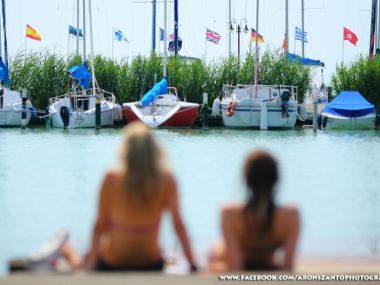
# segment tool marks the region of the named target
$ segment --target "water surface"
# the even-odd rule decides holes
[[[301,209],[302,224],[298,256],[302,257],[335,258],[378,258],[380,242],[380,198],[379,194],[380,174],[380,136],[376,131],[352,132],[319,132],[316,136],[311,130],[265,131],[214,129],[206,131],[199,129],[183,130],[155,130],[156,135],[165,147],[178,182],[183,216],[198,259],[204,261],[211,244],[220,239],[219,212],[222,204],[233,201],[241,201],[247,196],[241,177],[242,164],[247,153],[254,149],[265,149],[271,151],[279,160],[281,177],[277,190],[279,204],[296,203]],[[0,245],[0,274],[6,274],[6,262],[9,258],[29,253],[61,226],[68,228],[74,245],[83,252],[87,249],[96,212],[97,195],[105,170],[115,164],[117,148],[121,140],[120,129],[86,130],[42,129],[0,129]],[[176,243],[169,217],[165,217],[161,237],[162,247],[172,249]]]

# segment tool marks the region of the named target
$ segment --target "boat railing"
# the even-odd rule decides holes
[[[176,87],[168,87],[168,94],[172,94],[176,96],[177,98],[178,96],[178,92]]]
[[[277,89],[281,92],[283,90],[287,90],[290,92],[291,96],[295,100],[297,100],[298,96],[298,88],[297,86],[285,85],[258,85],[255,87],[260,88],[264,87],[266,88],[270,88]],[[233,85],[225,84],[227,85],[223,85],[223,90],[222,88],[224,98],[227,98],[231,96],[234,90],[239,89],[253,88],[256,86],[254,85],[249,85],[239,84],[235,86]],[[270,92],[269,97],[271,100],[271,94]]]
[[[90,100],[90,97],[95,97],[99,98],[99,96],[101,100],[105,100],[112,103],[117,103],[117,100],[114,94],[110,92],[100,89],[96,89],[95,94],[93,94],[93,89],[86,89],[85,92],[81,91],[74,93],[68,93],[61,95],[55,97],[49,98],[49,104],[53,104],[57,102],[62,99],[69,98],[78,98],[82,100],[83,101]]]

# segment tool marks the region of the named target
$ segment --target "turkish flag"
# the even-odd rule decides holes
[[[352,44],[356,46],[357,40],[358,42],[358,39],[355,33],[354,33],[345,27],[344,28],[343,39],[346,40],[350,41]]]

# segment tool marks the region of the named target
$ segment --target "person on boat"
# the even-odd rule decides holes
[[[109,170],[106,174],[100,192],[98,215],[94,226],[91,246],[84,265],[89,269],[102,271],[141,270],[146,271],[163,269],[164,263],[158,242],[161,217],[166,209],[171,213],[173,225],[190,266],[191,271],[198,270],[194,260],[187,233],[180,212],[176,181],[166,163],[164,151],[157,142],[149,128],[142,123],[138,122],[129,124],[124,131],[125,138],[120,151],[120,167],[115,170]],[[65,243],[60,253],[68,259],[75,268],[81,268],[83,265],[76,256],[70,245]]]
[[[286,89],[284,91],[283,89],[281,94],[282,108],[282,117],[288,118],[289,116],[288,112],[289,106],[289,101],[291,96],[290,92]]]
[[[213,248],[210,258],[209,271],[213,272],[218,271],[263,270],[285,270],[292,271],[299,232],[300,224],[299,212],[295,206],[277,206],[274,201],[274,188],[278,178],[277,162],[272,155],[264,151],[255,151],[248,155],[244,168],[244,178],[248,187],[249,199],[243,204],[225,205],[222,210],[221,216],[224,241]],[[280,260],[275,260],[275,254],[279,251],[283,252]]]

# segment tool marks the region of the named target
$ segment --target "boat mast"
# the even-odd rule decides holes
[[[305,56],[304,45],[305,38],[304,34],[305,36],[304,27],[304,0],[301,0],[301,8],[302,12],[301,10],[302,26],[302,58],[306,57]]]
[[[152,49],[151,53],[153,54],[155,53],[156,45],[156,0],[153,0],[152,3]]]
[[[289,11],[288,0],[285,0],[285,37],[286,45],[285,49],[286,49],[285,53],[287,56],[287,54],[289,50]]]
[[[254,84],[256,87],[256,92],[255,97],[257,97],[257,93],[258,75],[258,44],[259,26],[259,0],[257,0],[256,7],[256,29],[255,48],[255,73]]]
[[[77,29],[77,34],[76,39],[77,37],[76,41],[77,39],[76,44],[76,54],[78,57],[79,53],[79,33]],[[79,5],[79,0],[77,0],[77,24],[76,28],[79,29],[79,9],[80,3]]]
[[[178,0],[174,0],[174,49],[175,57],[177,57],[178,53]]]
[[[1,39],[2,28],[1,21],[0,24],[0,59],[2,56],[2,37]]]
[[[232,54],[230,53],[232,52],[231,49],[231,35],[232,31],[230,30],[231,24],[232,26],[231,19],[231,0],[227,0],[229,1],[229,6],[228,10],[229,8],[228,16],[229,14],[228,18],[229,16],[228,25],[228,31],[229,35],[228,39],[229,47],[228,45],[229,51],[229,56],[230,58]]]
[[[167,0],[164,0],[164,44],[163,61],[163,76],[166,77],[166,73],[167,55]]]
[[[83,0],[83,61],[85,64],[86,60],[86,24],[85,7],[85,1],[87,0]]]
[[[91,58],[91,69],[93,92],[93,93],[91,94],[96,95],[96,91],[95,88],[96,82],[94,66],[94,62],[95,58],[94,58],[93,39],[93,33],[92,14],[92,0],[89,0],[89,8],[90,32],[90,40]]]
[[[376,18],[377,0],[372,0],[372,6],[371,21],[370,32],[370,36],[369,55],[372,60],[373,58],[375,41],[375,36]]]
[[[375,54],[378,55],[380,54],[380,1],[377,1],[377,9],[376,13],[377,17],[377,31],[376,36],[377,38],[375,44],[376,45]]]

